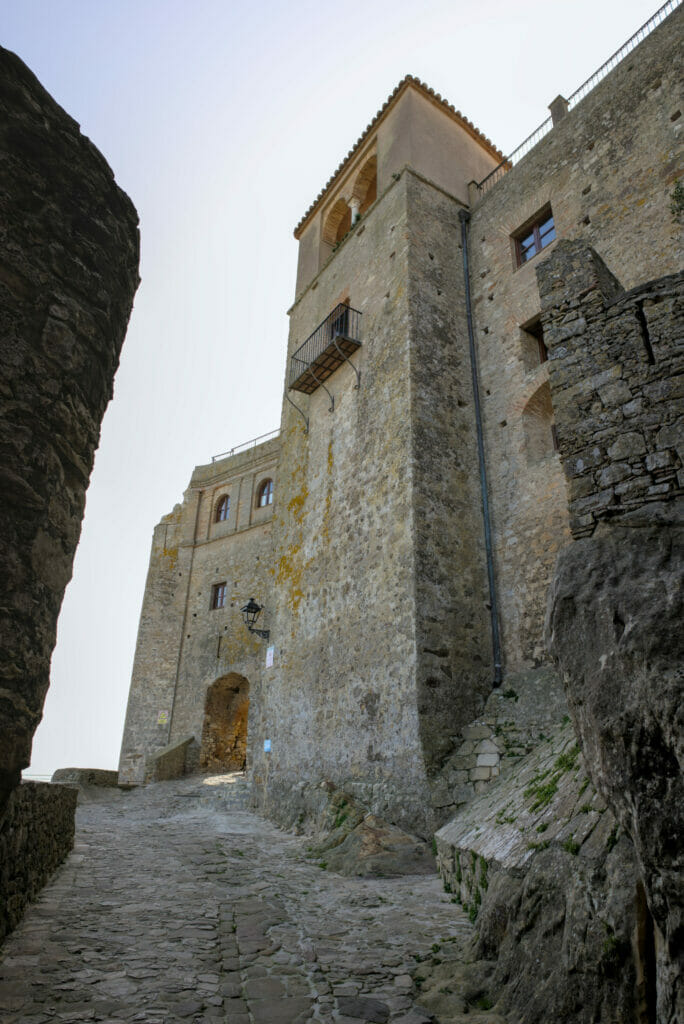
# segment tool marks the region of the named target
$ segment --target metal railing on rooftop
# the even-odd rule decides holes
[[[276,437],[280,434],[280,430],[278,429],[259,436],[249,441],[236,446],[229,450],[212,456],[212,463],[224,458],[226,458],[255,447],[259,444]]]
[[[639,28],[596,72],[574,91],[568,99],[568,109],[572,108],[582,99],[629,53],[656,27],[681,4],[682,0],[667,0],[644,25]],[[550,116],[476,186],[481,193],[486,192],[502,177],[550,131],[553,125],[552,117]]]
[[[288,377],[288,388],[310,394],[315,390],[355,351],[360,347],[360,322],[362,314],[345,303],[337,305],[300,347],[291,356]]]

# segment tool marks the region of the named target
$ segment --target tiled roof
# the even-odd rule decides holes
[[[444,98],[415,76],[408,74],[398,84],[344,159],[337,168],[299,222],[294,230],[295,239],[307,220],[318,207],[335,181],[361,147],[387,110],[393,103],[401,92],[410,84],[419,89],[426,97],[439,106],[462,126],[470,135],[478,140],[497,160],[502,161],[505,157],[488,138],[475,127],[473,123]]]

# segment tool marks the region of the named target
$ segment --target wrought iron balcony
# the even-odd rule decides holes
[[[361,313],[343,302],[335,307],[332,311],[291,357],[288,378],[288,389],[310,394],[316,390],[330,375],[360,347],[361,343],[359,339]]]

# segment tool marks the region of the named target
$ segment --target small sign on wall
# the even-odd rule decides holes
[[[266,664],[265,662],[267,668],[272,667],[274,663],[274,645],[269,645],[266,650]]]
[[[263,743],[263,748],[265,753],[270,753],[271,751],[271,740],[269,739],[265,739]]]
[[[164,710],[158,712],[157,724],[164,725],[168,724],[168,712]]]

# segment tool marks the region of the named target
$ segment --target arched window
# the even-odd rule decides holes
[[[323,232],[323,241],[331,246],[335,246],[338,242],[342,240],[351,227],[351,211],[345,199],[339,198],[330,211],[325,221]]]
[[[230,510],[230,499],[229,495],[223,495],[219,500],[216,507],[215,517],[215,521],[218,522],[224,521],[228,519]]]
[[[273,497],[274,485],[272,479],[267,479],[262,482],[258,489],[257,496],[257,507],[264,507],[273,504]]]
[[[359,214],[362,216],[377,198],[377,159],[374,154],[366,163],[359,173],[354,184],[353,191],[353,195],[356,199],[359,205]]]

